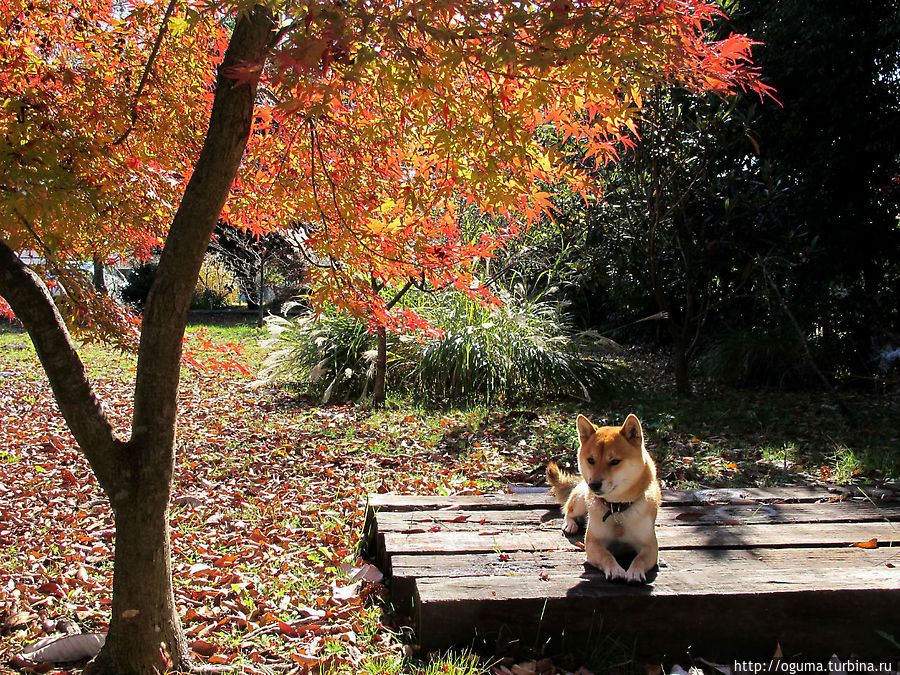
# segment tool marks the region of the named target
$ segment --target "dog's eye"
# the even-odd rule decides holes
[[[613,466],[619,465],[621,461],[622,460],[617,458],[610,461],[610,465]]]
[[[588,464],[593,465],[595,464],[595,459],[592,457],[588,457],[587,460]]]

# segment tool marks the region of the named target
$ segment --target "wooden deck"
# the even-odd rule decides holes
[[[875,658],[900,658],[900,650],[878,632],[882,631],[900,642],[900,492],[895,487],[869,490],[865,497],[857,488],[840,494],[819,487],[667,491],[657,524],[661,566],[651,584],[638,586],[607,582],[597,571],[585,565],[581,541],[560,533],[561,515],[549,495],[541,493],[448,497],[370,495],[367,528],[371,556],[390,581],[392,602],[412,616],[421,648],[430,650],[482,640],[502,642],[520,640],[531,647],[555,640],[554,647],[566,648],[565,641],[584,642],[610,633],[636,646],[637,653],[654,659],[691,653],[709,658],[770,658],[779,643],[786,657],[826,658],[835,653],[845,657],[852,653]],[[852,546],[875,539],[877,549]]]

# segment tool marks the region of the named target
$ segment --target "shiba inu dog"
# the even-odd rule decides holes
[[[564,509],[563,533],[572,534],[578,530],[577,519],[587,516],[585,546],[587,562],[602,571],[608,580],[623,579],[629,582],[645,582],[647,574],[657,564],[658,546],[655,531],[655,521],[661,501],[660,487],[656,477],[656,467],[645,447],[642,426],[637,417],[631,413],[621,427],[609,426],[598,427],[581,414],[576,421],[579,438],[578,464],[581,476],[565,473],[552,461],[545,471],[553,494]],[[618,543],[625,544],[636,552],[636,556],[626,572],[610,552],[610,546]]]

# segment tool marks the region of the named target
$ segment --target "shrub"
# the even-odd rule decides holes
[[[143,311],[149,292],[156,275],[157,265],[156,261],[147,261],[136,263],[126,275],[126,282],[121,291],[121,299],[138,311]]]
[[[702,366],[707,375],[720,382],[739,387],[758,386],[771,386],[780,388],[796,386],[812,380],[802,343],[794,331],[784,323],[774,323],[764,328],[756,327],[731,333],[714,342],[701,358]]]
[[[327,311],[318,317],[309,314],[293,318],[271,315],[265,319],[270,337],[262,341],[262,346],[269,350],[260,373],[260,381],[285,380],[295,383],[302,392],[327,402],[333,397],[346,399],[365,396],[374,374],[374,338],[363,323],[354,318]],[[287,303],[282,309],[286,316],[299,304]]]
[[[462,295],[445,296],[432,308],[417,308],[430,322],[445,332],[443,339],[427,341],[423,346],[415,374],[424,396],[433,401],[475,400],[489,402],[509,402],[571,397],[589,398],[594,395],[606,393],[624,384],[622,373],[602,356],[600,336],[589,332],[573,334],[559,302],[526,297],[519,288],[518,294],[500,291],[501,307],[480,304]]]
[[[507,402],[572,397],[588,398],[630,385],[621,369],[606,359],[604,339],[593,333],[571,334],[559,303],[501,292],[502,307],[485,306],[461,294],[411,294],[405,303],[443,333],[442,339],[417,335],[388,335],[388,387],[430,402]],[[293,319],[270,317],[267,322],[271,337],[263,343],[270,350],[259,378],[264,381],[284,379],[297,383],[300,389],[324,402],[334,398],[363,398],[368,394],[374,377],[375,340],[362,321],[327,311],[317,318],[308,315]]]
[[[205,288],[201,290],[195,290],[192,295],[190,309],[200,309],[207,310],[224,309],[228,307],[227,300],[227,293],[218,292],[209,288]]]

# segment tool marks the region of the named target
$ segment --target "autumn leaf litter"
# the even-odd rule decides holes
[[[410,653],[410,635],[383,614],[378,599],[384,591],[381,572],[358,557],[368,493],[391,491],[412,494],[473,494],[510,483],[535,483],[546,460],[571,455],[570,420],[562,413],[460,411],[420,414],[398,409],[377,413],[352,405],[312,406],[284,388],[261,390],[248,387],[253,375],[242,363],[256,358],[233,345],[225,349],[202,333],[187,340],[188,363],[181,384],[177,462],[171,517],[176,600],[191,649],[199,661],[258,673],[355,672],[393,662]],[[109,614],[114,530],[109,506],[62,420],[31,347],[0,350],[0,545],[5,554],[0,558],[0,663],[29,672],[46,672],[63,660],[59,651],[98,648]],[[95,347],[87,347],[85,361],[119,436],[127,437],[135,359]],[[507,659],[488,666],[493,674],[566,673],[547,659],[528,661]],[[705,663],[707,672],[721,671],[717,664]]]
[[[279,390],[255,391],[247,387],[251,375],[226,366],[215,368],[185,367],[181,386],[177,463],[171,518],[176,599],[191,648],[198,658],[214,664],[239,665],[250,672],[270,672],[272,668],[302,672],[314,667],[352,671],[362,662],[403,655],[405,647],[397,629],[384,624],[374,598],[382,594],[380,572],[357,558],[368,493],[389,491],[424,494],[475,493],[513,473],[532,469],[536,458],[502,453],[491,442],[509,436],[501,423],[496,440],[477,430],[477,414],[460,412],[424,417],[397,410],[374,414],[353,405],[318,407],[298,403],[292,393]],[[1,657],[8,664],[29,644],[59,634],[56,621],[69,618],[81,633],[104,633],[109,610],[114,529],[110,508],[60,415],[31,349],[1,354],[4,377],[0,401],[0,544],[6,553],[0,563],[0,628],[5,636]],[[130,388],[134,371],[133,358],[90,347],[86,361],[115,428],[125,438],[131,409]],[[227,364],[229,360],[216,351],[214,364]],[[197,363],[203,355],[203,344],[192,352]]]

